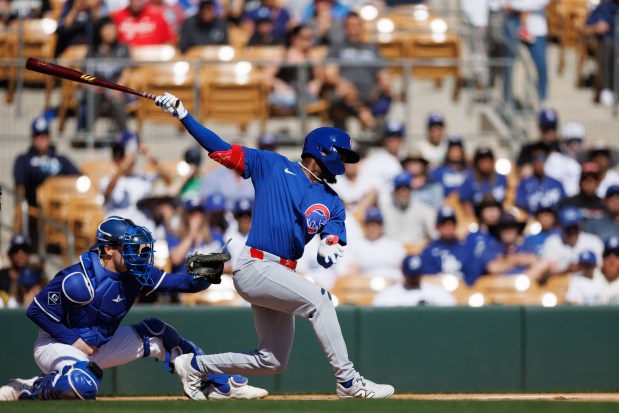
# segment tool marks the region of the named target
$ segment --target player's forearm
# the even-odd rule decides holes
[[[189,274],[167,274],[166,276],[157,289],[160,292],[198,292],[207,289],[211,284],[202,277],[195,277]]]
[[[53,320],[49,317],[34,303],[32,303],[27,310],[27,315],[31,320],[52,337],[62,343],[70,345],[74,343],[80,338],[79,335],[62,324]]]
[[[199,144],[209,152],[226,151],[232,148],[230,144],[221,139],[219,136],[209,129],[200,124],[191,114],[187,114],[181,121],[187,130],[196,140]]]

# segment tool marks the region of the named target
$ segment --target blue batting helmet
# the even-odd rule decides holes
[[[303,148],[302,157],[311,156],[332,175],[340,175],[344,173],[344,163],[357,163],[359,160],[359,155],[352,150],[352,139],[347,133],[339,129],[331,127],[321,127],[312,131],[306,136]]]
[[[154,261],[154,240],[150,231],[146,228],[135,224],[132,220],[116,216],[110,216],[103,221],[98,227],[96,233],[97,242],[90,248],[91,250],[98,249],[105,245],[115,245],[121,247],[121,254],[129,273],[134,276],[139,283],[146,286],[154,286],[154,281],[151,275],[151,271]]]

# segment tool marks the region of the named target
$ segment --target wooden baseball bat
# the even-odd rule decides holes
[[[98,78],[73,69],[34,58],[29,57],[26,62],[26,68],[33,71],[47,75],[54,76],[76,82],[98,86],[123,92],[153,100],[155,100],[157,96],[153,94],[137,90]],[[178,107],[180,100],[175,101],[175,107]]]

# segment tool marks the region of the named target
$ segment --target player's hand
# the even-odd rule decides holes
[[[161,107],[164,112],[169,114],[181,120],[186,116],[188,112],[184,107],[181,101],[175,96],[171,94],[166,92],[163,96],[158,96],[155,101],[156,105]]]
[[[89,356],[89,357],[93,355],[97,352],[97,348],[89,345],[80,338],[75,342],[74,342],[72,346],[78,349],[84,353],[85,355]]]
[[[337,262],[338,258],[343,256],[344,250],[344,246],[339,243],[339,238],[334,235],[329,235],[321,241],[318,251],[318,255],[324,258],[326,263],[331,263],[335,264]]]

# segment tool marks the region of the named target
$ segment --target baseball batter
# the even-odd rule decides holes
[[[197,122],[187,111],[175,96],[166,93],[156,99],[156,103],[165,112],[179,119],[192,136],[209,152],[209,157],[252,181],[255,191],[254,211],[252,224],[245,247],[236,263],[233,280],[238,293],[252,305],[259,342],[258,349],[240,352],[207,355],[187,354],[178,357],[175,362],[175,371],[183,383],[186,394],[191,398],[199,394],[200,384],[207,373],[250,374],[275,374],[283,371],[288,361],[293,341],[295,315],[309,320],[335,374],[337,395],[341,398],[389,398],[395,390],[391,385],[377,384],[363,378],[354,368],[349,358],[330,293],[295,273],[296,261],[302,256],[306,244],[318,233],[321,238],[317,260],[325,268],[334,264],[343,254],[346,243],[345,212],[342,202],[328,184],[335,182],[335,176],[344,173],[344,163],[357,163],[360,157],[351,149],[351,136],[338,129],[325,127],[316,129],[306,136],[301,163],[292,162],[279,154],[230,144]]]
[[[59,272],[54,278],[36,297],[26,313],[40,328],[40,333],[34,344],[34,359],[45,375],[28,380],[16,379],[0,388],[0,400],[96,399],[104,369],[125,364],[143,357],[152,357],[172,364],[179,353],[203,354],[202,350],[181,336],[174,328],[155,317],[130,326],[118,327],[142,290],[146,289],[147,295],[157,291],[196,292],[206,289],[210,285],[207,279],[187,274],[169,274],[153,267],[154,240],[149,230],[136,225],[129,219],[113,216],[100,223],[97,232],[97,243],[80,256],[79,262]],[[214,375],[204,376],[204,382],[197,386],[199,394],[194,395],[194,399],[206,399],[200,388],[205,388],[210,399],[241,398],[262,398],[268,394],[265,390],[249,386],[244,376]]]

